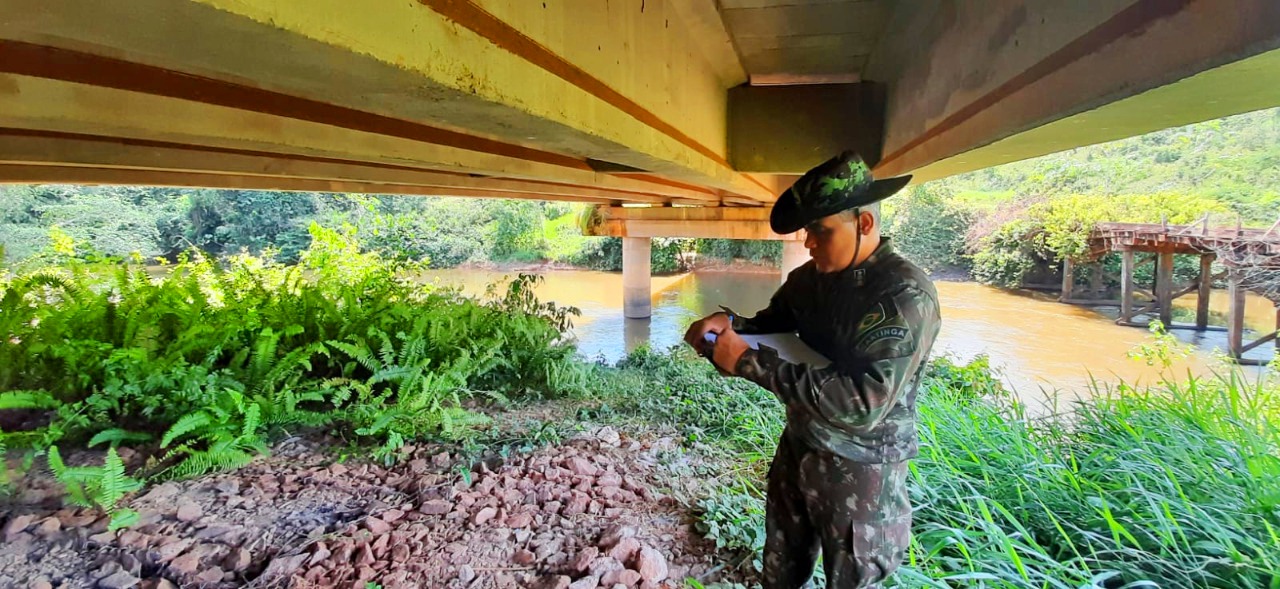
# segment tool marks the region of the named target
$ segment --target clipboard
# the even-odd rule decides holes
[[[780,358],[788,362],[807,364],[816,368],[822,368],[832,365],[831,360],[807,345],[794,333],[777,333],[756,335],[738,334],[752,349],[759,349],[760,345],[764,345],[776,350]],[[708,333],[705,338],[714,344],[716,338],[716,334]]]

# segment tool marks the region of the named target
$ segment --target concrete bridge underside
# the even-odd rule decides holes
[[[1280,4],[1271,0],[1094,0],[1090,2],[911,0],[377,0],[355,3],[339,0],[0,0],[0,182],[132,184],[550,199],[601,204],[601,233],[622,236],[639,249],[651,235],[770,236],[760,214],[798,174],[843,148],[858,148],[882,175],[913,173],[919,182],[1087,144],[1280,104]],[[621,205],[655,207],[642,218],[619,212]],[[720,210],[703,214],[677,213],[688,206]]]

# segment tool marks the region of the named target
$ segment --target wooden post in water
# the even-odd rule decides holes
[[[1214,258],[1214,254],[1203,254],[1200,258],[1200,272],[1198,280],[1199,285],[1197,303],[1196,326],[1197,330],[1205,330],[1208,325],[1212,280],[1211,265]]]
[[[624,318],[650,318],[652,310],[651,290],[651,238],[643,237],[623,237],[623,296]]]
[[[1243,354],[1243,338],[1245,307],[1245,290],[1240,283],[1241,279],[1238,270],[1232,269],[1229,271],[1228,286],[1229,306],[1228,317],[1228,345],[1230,356],[1239,360]]]
[[[1276,357],[1280,358],[1280,302],[1276,302],[1276,321],[1275,325],[1276,331],[1276,335],[1273,341],[1276,351]]]
[[[1090,285],[1091,297],[1095,300],[1101,300],[1105,299],[1103,280],[1103,264],[1100,258],[1096,263],[1091,266]]]
[[[1122,257],[1121,280],[1121,299],[1120,322],[1125,323],[1132,323],[1134,286],[1134,276],[1135,255],[1133,251],[1125,249],[1121,253]]]
[[[1062,302],[1067,302],[1071,301],[1073,297],[1072,292],[1074,284],[1074,271],[1073,264],[1070,258],[1064,258],[1063,262],[1061,295],[1059,300]]]
[[[1158,254],[1155,293],[1159,310],[1159,318],[1166,328],[1172,326],[1173,272],[1173,253],[1162,252]]]

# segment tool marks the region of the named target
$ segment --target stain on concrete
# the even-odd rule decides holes
[[[1018,31],[1027,21],[1027,9],[1025,5],[1021,4],[1003,17],[988,42],[988,50],[992,52],[1000,51],[1012,42]]]
[[[20,87],[15,77],[7,75],[3,76],[0,76],[0,95],[11,96],[15,96],[21,93]]]

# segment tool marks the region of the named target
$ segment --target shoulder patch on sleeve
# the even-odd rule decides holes
[[[861,336],[856,345],[860,348],[869,348],[880,342],[893,341],[900,341],[907,340],[911,334],[907,327],[898,325],[887,325],[875,329]]]
[[[859,322],[854,340],[854,347],[866,353],[877,353],[891,349],[901,351],[903,344],[910,345],[913,341],[912,326],[897,299],[887,299],[876,304]]]
[[[857,331],[861,333],[873,328],[884,321],[886,317],[885,309],[883,303],[877,303],[874,307],[865,314],[860,321],[857,327]]]

